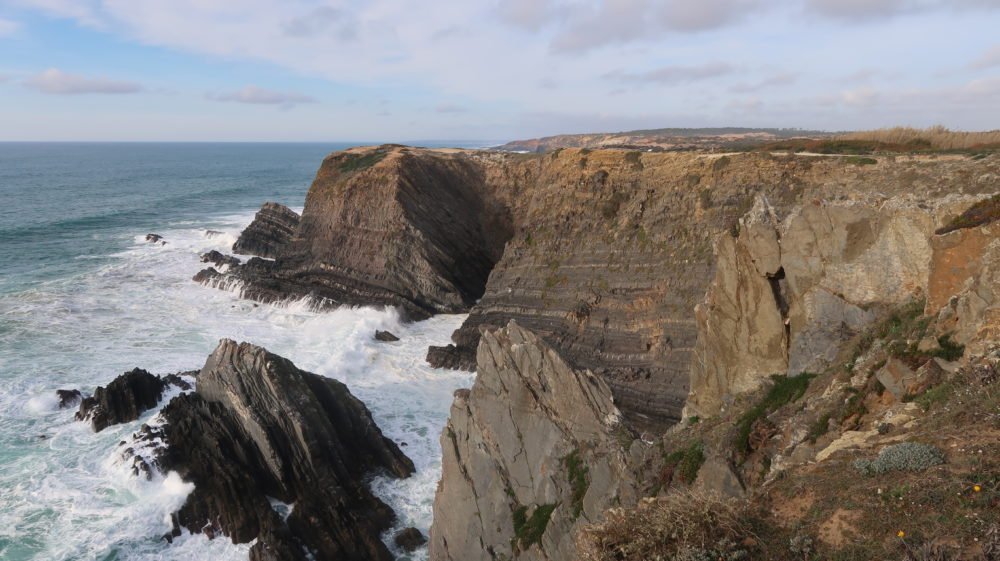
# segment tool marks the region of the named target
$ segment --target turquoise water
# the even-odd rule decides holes
[[[158,538],[169,528],[167,516],[183,502],[191,486],[174,477],[133,478],[119,448],[143,422],[156,422],[157,411],[148,412],[141,420],[96,434],[55,403],[54,389],[75,387],[87,392],[136,366],[160,373],[199,368],[221,337],[253,342],[292,359],[299,367],[343,380],[371,409],[388,436],[403,442],[419,473],[405,482],[374,480],[373,486],[400,514],[399,526],[429,527],[431,502],[440,467],[438,436],[446,419],[453,389],[471,385],[470,374],[430,370],[423,362],[427,344],[444,344],[463,317],[445,316],[415,324],[401,324],[395,312],[358,308],[317,314],[306,302],[259,306],[231,293],[203,287],[189,280],[202,266],[197,255],[213,248],[226,252],[264,200],[279,201],[299,211],[317,166],[325,155],[343,144],[0,144],[0,556],[0,560],[56,560],[247,559],[247,547],[187,534],[170,546]],[[370,339],[375,328],[392,330],[403,338],[399,343],[377,344]],[[163,235],[167,245],[147,244],[144,239],[149,231]]]

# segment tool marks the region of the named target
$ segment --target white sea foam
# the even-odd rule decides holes
[[[197,285],[190,278],[203,267],[198,254],[214,249],[228,253],[239,231],[253,215],[225,216],[208,222],[167,225],[157,231],[168,244],[147,244],[144,232],[135,234],[130,248],[113,256],[113,262],[96,272],[65,281],[49,282],[0,301],[0,372],[17,373],[0,395],[0,560],[120,559],[129,561],[169,559],[244,560],[250,546],[186,533],[169,545],[160,538],[169,528],[169,514],[181,505],[191,487],[175,474],[145,478],[131,476],[131,461],[122,461],[120,441],[128,441],[142,423],[156,422],[157,411],[147,412],[140,420],[93,433],[87,424],[73,421],[73,410],[58,410],[54,390],[78,387],[86,393],[137,366],[159,374],[199,368],[222,337],[259,344],[293,361],[300,368],[342,380],[367,405],[387,436],[400,443],[417,466],[417,474],[404,482],[376,477],[372,488],[400,514],[397,528],[415,526],[426,532],[431,522],[431,504],[440,469],[439,435],[448,414],[454,388],[471,386],[472,374],[430,369],[423,360],[429,344],[445,344],[463,316],[442,316],[406,325],[392,309],[348,308],[321,313],[304,300],[268,306],[240,299],[237,294]],[[378,343],[371,338],[376,329],[390,330],[402,338],[398,343]],[[403,559],[425,559],[426,552],[419,552]],[[222,231],[222,235],[206,236],[207,229]]]

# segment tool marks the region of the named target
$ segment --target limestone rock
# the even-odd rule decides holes
[[[233,251],[238,254],[251,255],[270,258],[277,257],[281,251],[291,240],[299,224],[300,216],[284,205],[272,202],[266,202],[256,214],[254,219],[241,234],[233,246]]]
[[[515,557],[522,559],[575,560],[574,534],[581,523],[598,518],[605,508],[618,501],[634,502],[633,478],[625,476],[625,453],[615,436],[625,430],[607,384],[590,372],[571,369],[542,339],[512,322],[505,328],[482,335],[477,355],[477,379],[471,391],[457,391],[448,424],[442,435],[443,471],[434,505],[434,521],[431,531],[430,558],[435,561],[476,561]],[[535,543],[527,539],[522,529],[514,526],[544,513],[544,530]]]
[[[912,390],[916,388],[919,378],[917,374],[901,361],[895,358],[890,358],[886,363],[876,374],[878,380],[897,400],[902,401],[905,396],[912,395]]]
[[[709,493],[718,494],[726,498],[742,498],[746,494],[743,484],[725,459],[717,455],[713,455],[708,458],[698,471],[698,475],[694,483],[694,488]]]
[[[223,340],[199,373],[197,391],[174,398],[161,412],[166,421],[162,436],[167,444],[157,461],[163,471],[177,471],[184,480],[195,484],[195,489],[174,517],[175,525],[197,533],[228,536],[238,544],[257,539],[249,558],[259,561],[306,560],[306,549],[317,559],[386,560],[393,558],[379,537],[395,517],[391,509],[371,493],[366,479],[378,471],[399,478],[413,474],[413,463],[377,428],[367,408],[339,382],[297,369],[290,361],[252,345]],[[285,518],[272,507],[271,500],[295,506]]]

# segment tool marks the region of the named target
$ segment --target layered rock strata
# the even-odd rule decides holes
[[[914,192],[930,199],[952,192],[995,192],[1000,171],[996,158],[876,158],[876,165],[859,165],[841,157],[774,156],[761,153],[719,155],[568,149],[538,156],[467,151],[439,151],[387,146],[338,152],[325,160],[310,190],[299,229],[273,262],[256,259],[224,275],[210,270],[200,277],[209,284],[239,283],[246,297],[264,300],[312,296],[323,305],[356,304],[399,306],[410,319],[442,312],[469,311],[469,318],[453,338],[454,347],[433,348],[427,358],[439,366],[472,368],[480,332],[501,327],[511,319],[538,334],[575,367],[591,369],[607,382],[630,425],[657,430],[679,419],[688,391],[688,377],[699,329],[691,311],[702,299],[715,274],[714,239],[735,227],[760,194],[766,197],[780,222],[794,209],[819,200],[848,202],[864,195],[874,206],[901,193]]]
[[[238,254],[251,255],[268,258],[277,257],[281,251],[290,241],[299,224],[300,216],[286,206],[272,202],[266,202],[256,214],[254,219],[251,223],[241,234],[233,246],[233,251]]]
[[[229,536],[236,544],[256,540],[249,557],[254,561],[303,560],[308,559],[389,560],[393,558],[379,536],[391,526],[395,513],[371,493],[366,479],[376,473],[405,478],[414,472],[413,464],[394,443],[383,436],[366,407],[339,382],[297,369],[291,362],[256,346],[223,340],[198,375],[197,391],[176,397],[161,412],[166,423],[155,436],[167,442],[156,461],[162,471],[175,471],[196,487],[174,518],[175,525],[193,532]],[[283,511],[273,505],[287,505]]]
[[[619,501],[634,502],[633,479],[626,475],[626,459],[617,436],[629,437],[607,384],[589,371],[574,370],[539,337],[511,322],[507,327],[484,334],[478,349],[478,376],[471,390],[458,390],[442,437],[443,471],[434,504],[434,521],[431,531],[430,557],[434,560],[470,561],[512,559],[576,560],[573,540],[577,526],[598,518],[605,508]]]

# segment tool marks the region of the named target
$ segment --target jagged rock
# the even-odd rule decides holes
[[[399,341],[399,337],[388,331],[376,330],[374,337],[376,341],[387,342],[392,342]]]
[[[902,401],[904,397],[911,395],[910,388],[914,387],[918,380],[917,376],[906,364],[899,360],[891,357],[886,363],[876,374],[878,380],[897,400]]]
[[[153,233],[150,233],[145,236],[145,241],[152,243],[161,243],[165,244],[166,243],[161,235]]]
[[[746,493],[742,483],[729,464],[725,459],[717,455],[711,455],[704,463],[699,470],[693,487],[707,493],[718,494],[726,498],[743,498]]]
[[[625,453],[616,436],[628,435],[607,384],[590,372],[573,370],[538,336],[512,322],[505,328],[482,335],[477,354],[477,379],[471,390],[458,391],[441,441],[443,451],[442,476],[435,499],[430,548],[430,560],[478,561],[504,558],[564,560],[575,560],[574,531],[587,520],[596,520],[608,505],[635,501],[634,478],[626,476]],[[536,513],[547,518],[538,543],[525,542],[524,534],[515,528],[517,511],[530,518]]]
[[[225,233],[217,230],[209,229],[205,231],[205,236],[208,238],[215,238],[220,236],[224,234]]]
[[[474,353],[470,353],[467,348],[462,348],[456,347],[453,343],[446,346],[429,346],[426,360],[433,368],[441,368],[471,371],[475,371],[475,357]]]
[[[762,199],[742,221],[737,238],[723,236],[717,243],[718,268],[704,303],[697,308],[699,334],[691,369],[691,386],[685,415],[713,416],[736,394],[754,390],[771,374],[790,374],[821,370],[834,360],[843,343],[869,326],[878,316],[877,309],[894,307],[927,295],[934,227],[961,199],[951,198],[923,201],[903,197],[886,200],[819,201],[795,208],[779,223]]]
[[[232,267],[239,266],[241,262],[239,259],[232,256],[226,255],[216,250],[213,250],[201,255],[200,259],[202,263],[212,263],[217,266],[225,266]]]
[[[394,543],[400,548],[407,552],[412,552],[427,543],[427,538],[417,528],[409,527],[396,533],[394,539]]]
[[[176,397],[163,410],[165,447],[157,461],[163,471],[177,471],[184,480],[195,484],[195,489],[174,517],[175,525],[212,536],[227,535],[237,544],[257,539],[249,558],[261,561],[305,560],[307,549],[315,559],[388,560],[392,557],[379,535],[391,526],[395,514],[371,493],[366,480],[377,471],[396,477],[408,477],[415,470],[411,461],[378,429],[366,407],[339,382],[297,369],[290,361],[256,346],[223,340],[198,375],[197,391]],[[286,519],[272,508],[270,498],[295,506]]]
[[[156,406],[162,397],[164,389],[170,384],[167,380],[141,369],[136,368],[119,376],[105,387],[97,387],[93,396],[83,399],[76,415],[76,420],[90,420],[95,432],[99,432],[112,425],[137,420],[142,413]]]
[[[266,202],[256,214],[254,219],[241,234],[233,246],[233,251],[238,254],[251,255],[270,258],[277,257],[285,246],[290,242],[298,227],[300,219],[299,215],[287,207],[278,203]]]
[[[59,403],[58,405],[60,409],[65,409],[77,406],[82,400],[82,395],[80,391],[76,389],[69,390],[65,389],[58,389],[56,392]]]

